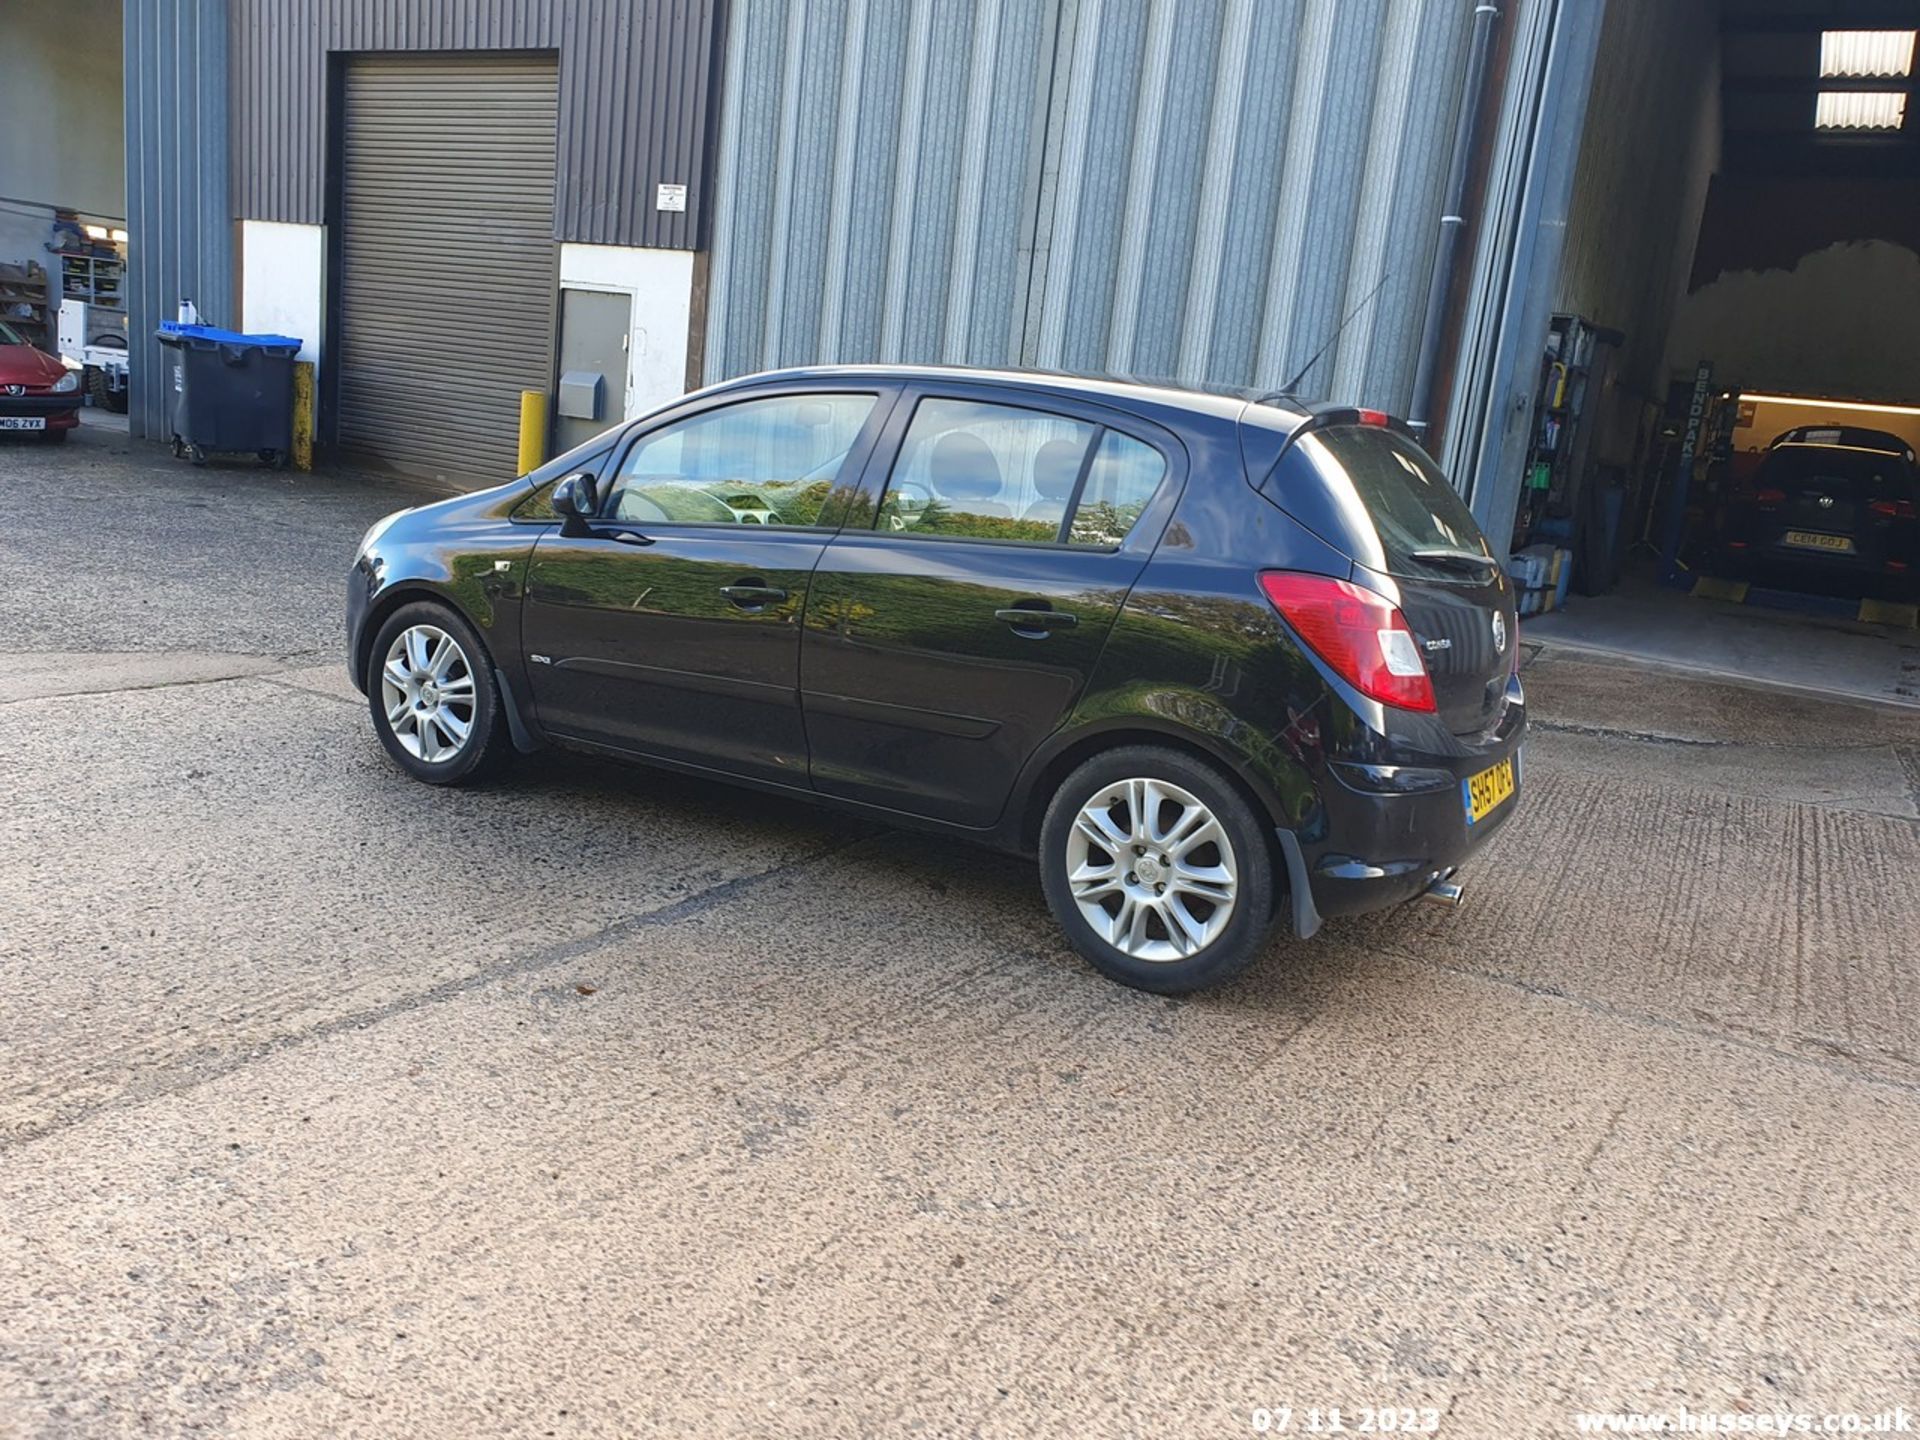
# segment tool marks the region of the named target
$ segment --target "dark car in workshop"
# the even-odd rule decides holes
[[[1785,432],[1772,442],[1750,480],[1731,495],[1722,510],[1716,538],[1716,570],[1727,577],[1810,593],[1911,602],[1920,594],[1920,516],[1920,475],[1911,446],[1893,434],[1864,428],[1808,426]]]
[[[0,433],[28,434],[49,442],[62,442],[78,424],[84,372],[67,366],[59,357],[33,345],[18,331],[0,319]]]
[[[1424,896],[1457,904],[1456,868],[1515,811],[1525,722],[1513,592],[1468,511],[1432,460],[1384,413],[1262,396],[1030,373],[882,367],[795,370],[728,381],[615,429],[511,484],[388,516],[367,532],[349,575],[347,655],[383,746],[406,772],[433,785],[470,782],[547,743],[831,802],[879,819],[1037,856],[1045,899],[1076,950],[1111,979],[1165,994],[1191,991],[1239,973],[1279,922],[1304,938],[1322,921]]]

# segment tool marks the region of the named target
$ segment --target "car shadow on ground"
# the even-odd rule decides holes
[[[922,906],[965,912],[971,929],[992,951],[996,966],[1057,975],[1065,985],[1099,987],[1149,1008],[1189,1007],[1282,1017],[1296,1024],[1316,1013],[1341,977],[1369,959],[1369,951],[1342,944],[1339,965],[1329,969],[1334,946],[1296,939],[1283,925],[1277,926],[1263,955],[1242,975],[1224,986],[1187,996],[1169,997],[1128,990],[1103,978],[1072,953],[1045,903],[1033,860],[954,838],[901,827],[804,800],[661,769],[605,761],[568,751],[550,750],[519,758],[510,773],[489,787],[492,792],[537,792],[564,804],[578,798],[632,810],[637,829],[645,829],[647,811],[670,810],[675,820],[721,827],[772,825],[805,837],[805,849],[814,855],[840,851],[843,865],[863,878],[876,894],[916,897]],[[898,964],[919,964],[915,947],[903,943]],[[944,970],[928,970],[929,986],[949,978]],[[850,908],[871,904],[864,895],[848,894]],[[1336,939],[1345,929],[1335,923],[1327,932]]]

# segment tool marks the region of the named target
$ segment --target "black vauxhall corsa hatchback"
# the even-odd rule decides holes
[[[1279,919],[1306,937],[1328,916],[1372,910],[1424,895],[1457,900],[1453,871],[1516,807],[1525,724],[1512,590],[1472,519],[1434,463],[1387,415],[1258,396],[1026,373],[886,367],[782,371],[725,383],[617,428],[511,484],[388,516],[363,539],[349,580],[348,660],[385,748],[408,773],[431,784],[467,783],[548,742],[829,801],[1038,856],[1046,900],[1078,952],[1112,979],[1168,994],[1218,983],[1246,967]]]

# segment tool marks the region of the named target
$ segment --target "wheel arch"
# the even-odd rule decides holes
[[[398,609],[410,603],[425,601],[438,604],[458,615],[486,644],[487,630],[445,591],[421,580],[402,580],[384,589],[370,601],[351,659],[353,677],[358,688],[365,692],[370,681],[371,654],[381,629]],[[498,659],[489,648],[487,659],[490,666],[498,666]]]
[[[1276,795],[1249,773],[1244,760],[1215,738],[1182,727],[1164,726],[1132,718],[1075,731],[1058,737],[1034,759],[1015,794],[1007,840],[1024,854],[1036,853],[1041,822],[1055,792],[1073,770],[1098,754],[1132,745],[1151,745],[1180,752],[1219,771],[1269,826],[1286,825]]]

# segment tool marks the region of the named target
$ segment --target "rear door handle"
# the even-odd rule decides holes
[[[1077,616],[1071,613],[1049,609],[1015,607],[995,610],[995,617],[1018,631],[1041,631],[1077,626]]]
[[[758,584],[735,584],[720,587],[720,591],[730,602],[743,609],[755,609],[785,601],[789,593],[784,589]]]

